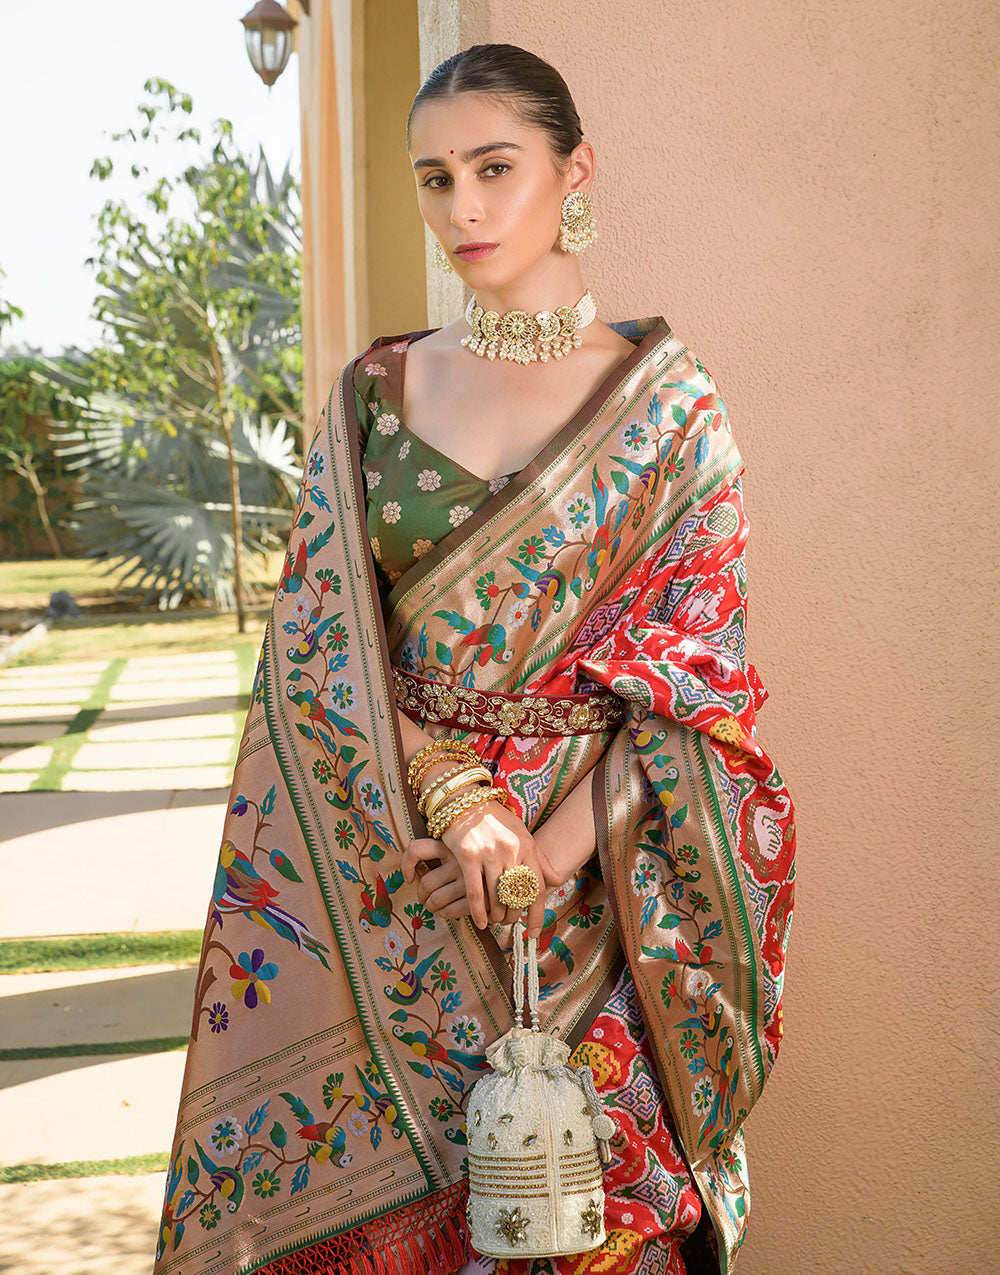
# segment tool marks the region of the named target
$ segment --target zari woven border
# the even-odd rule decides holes
[[[393,666],[392,675],[399,707],[424,721],[503,736],[567,736],[615,730],[626,720],[625,702],[614,693],[574,694],[559,696],[531,695],[512,695],[438,683]]]

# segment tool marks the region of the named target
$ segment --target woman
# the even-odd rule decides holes
[[[780,1047],[783,967],[793,898],[794,816],[791,798],[754,729],[766,693],[745,651],[743,466],[713,377],[660,317],[602,324],[580,277],[579,254],[596,236],[588,194],[596,166],[565,83],[550,65],[512,45],[479,45],[440,64],[412,105],[407,138],[421,213],[437,241],[436,259],[468,283],[479,306],[442,328],[378,338],[337,377],[310,445],[286,560],[261,652],[207,921],[192,1030],[157,1254],[157,1272],[561,1272],[730,1272],[746,1233],[750,1193],[741,1131]],[[571,1258],[479,1260],[467,1237],[466,1103],[491,1043],[511,1026],[513,923],[522,912],[538,943],[543,1031],[558,1032],[587,1066],[617,1127],[606,1177],[605,1244]],[[499,883],[512,865],[527,867],[543,888],[524,908]]]

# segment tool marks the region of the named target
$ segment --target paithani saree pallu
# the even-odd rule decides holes
[[[511,927],[442,919],[424,908],[398,868],[402,849],[425,831],[406,783],[398,713],[472,742],[507,789],[529,828],[538,828],[580,778],[592,792],[598,852],[568,886],[549,894],[539,953],[541,1026],[577,1047],[602,1009],[627,961],[679,1140],[711,1225],[718,1270],[728,1275],[747,1232],[749,1187],[742,1127],[779,1052],[784,964],[794,895],[795,827],[791,796],[755,729],[766,692],[746,652],[744,468],[714,379],[659,317],[614,325],[636,345],[553,442],[409,569],[381,603],[366,526],[352,360],[335,381],[309,449],[284,568],[269,618],[238,756],[197,979],[193,1021],[156,1255],[156,1275],[307,1270],[342,1275],[456,1270],[468,1257],[466,1103],[490,1044],[512,1025]]]

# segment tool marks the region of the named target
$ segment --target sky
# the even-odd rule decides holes
[[[100,340],[101,328],[89,317],[98,289],[92,268],[83,264],[97,249],[97,215],[108,198],[124,199],[148,220],[140,195],[160,175],[174,175],[199,155],[195,144],[135,147],[111,141],[111,134],[143,126],[137,105],[148,98],[142,87],[149,77],[161,77],[193,98],[193,114],[181,117],[210,139],[215,118],[231,119],[238,149],[255,156],[262,145],[272,171],[280,175],[289,159],[300,177],[298,66],[295,52],[273,88],[263,84],[248,60],[240,18],[252,8],[254,0],[86,0],[3,0],[4,70],[0,83],[0,257],[0,296],[25,312],[0,334],[0,351],[31,345],[51,356],[74,344],[86,349]],[[116,162],[116,175],[104,183],[88,175],[95,159],[107,155]],[[146,179],[136,183],[127,172],[134,157],[150,165]]]

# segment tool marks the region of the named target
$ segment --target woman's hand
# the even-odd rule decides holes
[[[423,840],[436,847],[436,853],[428,852],[427,858],[440,860],[438,866],[420,872],[418,867],[417,893],[419,901],[435,914],[451,919],[471,915],[472,908],[466,890],[465,875],[459,862],[448,846],[441,841]],[[554,885],[561,884],[563,878],[558,878],[544,853],[539,851],[539,860],[544,874],[543,893]],[[508,921],[512,920],[513,909],[505,909]],[[419,863],[415,852],[411,859]],[[422,844],[414,841],[413,846]]]
[[[488,922],[511,925],[524,910],[502,906],[496,899],[496,887],[503,870],[521,863],[531,868],[539,878],[540,886],[536,899],[527,909],[526,925],[528,936],[538,936],[542,928],[546,891],[552,872],[546,856],[539,853],[532,836],[522,821],[498,802],[488,801],[463,812],[443,833],[441,840],[422,838],[409,843],[402,857],[401,866],[406,881],[412,881],[418,861],[442,858],[442,844],[454,859],[454,867],[442,859],[441,867],[425,874],[425,878],[433,878],[428,889],[428,907],[432,897],[446,907],[460,907],[464,898],[474,924],[482,930]]]
[[[552,887],[561,885],[575,877],[579,871],[593,856],[596,847],[589,845],[586,841],[574,843],[564,836],[559,835],[558,830],[550,827],[550,819],[535,830],[534,836],[537,851],[548,866],[547,884]]]
[[[550,816],[534,830],[536,852],[545,857],[550,873],[549,886],[561,885],[575,876],[594,854],[597,848],[597,842],[592,799],[593,775],[592,769],[579,778]]]

